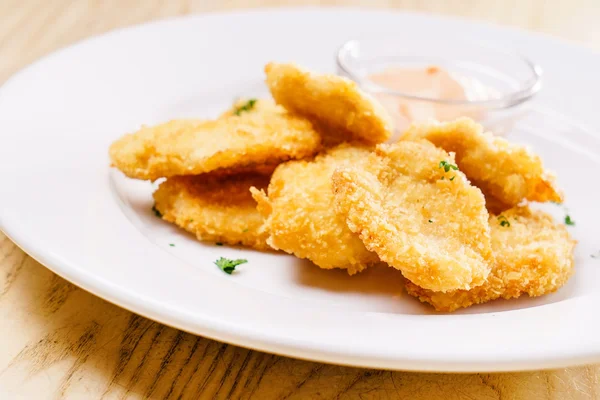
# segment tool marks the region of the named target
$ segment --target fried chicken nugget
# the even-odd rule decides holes
[[[267,84],[275,101],[294,113],[304,116],[318,125],[324,133],[324,141],[328,144],[344,141],[358,140],[372,144],[385,142],[391,137],[393,129],[391,119],[382,105],[369,95],[360,90],[356,83],[344,77],[328,74],[317,74],[303,69],[293,64],[287,64],[269,63],[265,68]],[[330,137],[333,132],[336,137]]]
[[[246,174],[233,176],[225,178],[210,174],[206,174],[198,176],[182,176],[169,178],[160,185],[153,195],[155,202],[155,208],[162,214],[162,218],[196,235],[199,240],[224,243],[235,245],[239,244],[261,250],[270,248],[266,242],[267,235],[259,231],[263,222],[263,218],[256,209],[257,203],[252,197],[249,188],[253,187],[266,188],[269,182],[269,176],[254,174]]]
[[[313,155],[320,148],[320,137],[307,119],[290,115],[286,110],[269,100],[259,100],[235,114],[224,116],[213,121],[183,120],[176,120],[152,127],[144,127],[135,133],[126,135],[112,144],[110,148],[111,163],[131,178],[154,180],[163,177],[183,175],[194,175],[214,171],[237,173],[292,159],[301,158]]]
[[[359,238],[349,230],[343,217],[335,213],[333,205],[333,195],[331,185],[331,176],[336,167],[358,163],[367,158],[371,148],[343,144],[329,150],[310,161],[290,161],[278,166],[273,175],[268,188],[268,197],[264,192],[253,188],[252,193],[259,205],[259,209],[265,217],[265,229],[270,235],[266,242],[272,247],[311,261],[323,269],[342,268],[352,275],[379,261],[377,255],[367,250]]]
[[[463,173],[456,169],[453,156],[425,141],[416,142],[406,141],[391,145],[379,145],[365,165],[340,168],[333,175],[333,185],[337,209],[340,214],[347,216],[347,223],[351,231],[357,233],[368,249],[377,253],[382,261],[401,271],[405,277],[425,288],[442,292],[459,289],[467,289],[482,284],[490,271],[492,258],[490,243],[490,231],[484,197],[479,189],[470,185]]]
[[[461,118],[451,122],[419,124],[411,126],[403,135],[401,140],[425,139],[449,152],[454,152],[458,166],[476,186],[480,188],[487,197],[495,199],[496,203],[505,204],[502,208],[506,209],[516,206],[524,199],[532,201],[543,202],[551,201],[562,202],[562,195],[555,185],[555,179],[552,173],[544,170],[540,157],[534,154],[524,146],[513,144],[488,132],[484,132],[482,126],[467,118]]]
[[[411,282],[407,282],[406,287],[408,293],[433,306],[436,310],[447,312],[500,298],[508,299],[517,298],[521,295],[539,296],[553,292],[564,285],[572,274],[574,265],[573,253],[575,244],[564,225],[555,224],[551,216],[541,211],[532,211],[527,207],[515,207],[498,216],[491,215],[489,221],[491,228],[492,248],[496,260],[486,282],[482,285],[469,290],[461,290],[444,293],[430,291],[420,287]]]

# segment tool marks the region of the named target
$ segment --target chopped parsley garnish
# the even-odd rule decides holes
[[[454,176],[449,179],[451,181],[453,181],[454,180],[456,176]]]
[[[175,247],[175,244],[171,243],[168,245],[171,247]]]
[[[188,222],[190,223],[194,221],[193,219],[189,219]]]
[[[439,179],[442,180],[446,179],[445,178],[445,176],[443,176]]]
[[[215,244],[218,246],[223,246],[223,243],[221,242],[216,242]]]
[[[249,229],[247,228],[242,231],[244,233],[248,232]]]
[[[506,227],[510,227],[511,224],[510,223],[506,217],[502,215],[501,215],[497,218],[499,221],[501,226]]]
[[[456,165],[448,163],[447,161],[442,160],[439,164],[439,168],[443,168],[445,172],[449,172],[451,169],[454,170],[458,170],[458,168]]]
[[[156,210],[156,205],[153,205],[152,210],[155,216],[159,218],[162,218],[162,216],[161,212],[157,209]]]
[[[571,226],[575,226],[575,222],[570,216],[568,213],[569,211],[567,207],[566,207],[561,203],[555,201],[551,201],[551,203],[556,204],[554,205],[562,206],[563,210],[565,213],[564,221],[566,225]]]
[[[243,112],[246,111],[246,112],[252,110],[255,105],[257,101],[256,99],[250,99],[243,105],[239,107],[235,110],[234,114],[238,116]]]
[[[430,219],[427,221],[430,223],[434,222]]]
[[[232,274],[232,273],[238,265],[242,264],[247,263],[247,259],[242,259],[232,260],[221,257],[216,262],[215,260],[215,265],[216,265],[224,272],[228,274]]]

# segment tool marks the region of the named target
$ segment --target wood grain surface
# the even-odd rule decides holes
[[[427,374],[358,369],[296,360],[243,349],[185,333],[151,321],[103,301],[58,277],[25,254],[0,232],[0,399],[112,399],[135,398],[174,399],[496,399],[596,399],[600,396],[600,367],[591,366],[541,372],[498,374]],[[357,0],[303,1],[281,0],[151,0],[147,1],[107,0],[0,0],[0,83],[22,67],[49,52],[84,38],[116,28],[164,17],[229,9],[269,6],[310,5],[345,5],[416,10],[481,19],[557,35],[596,48],[600,48],[600,30],[596,27],[600,14],[600,3],[596,0],[506,0],[502,1],[454,0]]]

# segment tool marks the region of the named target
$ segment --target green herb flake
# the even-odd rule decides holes
[[[234,113],[236,116],[240,116],[242,112],[247,112],[253,109],[257,101],[256,99],[250,99],[243,105],[237,108]]]
[[[241,232],[245,233],[249,231],[249,229],[247,228],[245,229]]]
[[[454,176],[449,179],[451,181],[453,181],[454,180],[456,176]]]
[[[223,246],[223,243],[221,242],[216,242],[215,244],[218,246]]]
[[[444,180],[445,178],[445,176],[442,176],[440,180]]]
[[[193,219],[189,219],[188,222],[189,223],[191,223],[195,221]]]
[[[162,218],[162,214],[156,207],[156,205],[153,205],[152,210],[155,216],[159,218]]]
[[[175,247],[175,244],[171,243],[168,245],[171,247]]]
[[[430,219],[427,221],[430,223],[434,222]]]
[[[570,215],[567,214],[564,219],[566,225],[573,226],[575,225],[575,221],[571,219]]]
[[[456,165],[449,163],[446,161],[442,160],[439,164],[439,168],[443,168],[445,172],[449,172],[451,169],[454,170],[458,170],[458,168]]]
[[[242,259],[232,260],[225,258],[222,257],[215,261],[215,265],[216,265],[224,272],[231,275],[237,266],[248,262],[247,261],[246,259]]]
[[[511,224],[510,223],[506,217],[502,215],[501,215],[497,217],[498,221],[499,221],[501,226],[506,227],[510,227]]]

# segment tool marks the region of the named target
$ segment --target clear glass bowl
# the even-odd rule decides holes
[[[526,110],[528,102],[542,87],[542,72],[541,67],[515,51],[497,48],[488,44],[470,41],[419,38],[413,39],[382,39],[352,40],[343,44],[337,54],[337,73],[357,82],[362,89],[379,99],[395,119],[397,131],[403,131],[409,122],[419,122],[420,118],[431,119],[432,109],[436,120],[447,120],[462,116],[468,116],[480,122],[488,129],[500,134],[505,133]],[[395,90],[374,82],[372,76],[391,68],[427,70],[430,66],[448,72],[453,79],[459,82],[465,91],[461,97],[440,97],[425,91],[411,92]],[[414,112],[409,115],[398,108],[400,104],[405,110],[407,103]]]

